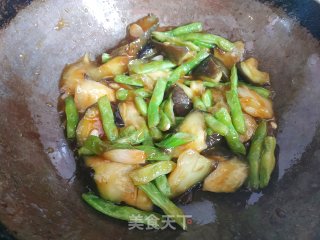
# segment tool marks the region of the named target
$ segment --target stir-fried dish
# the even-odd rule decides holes
[[[76,153],[88,168],[92,169],[96,188],[82,196],[85,202],[97,210],[109,216],[128,221],[133,214],[141,216],[137,221],[159,229],[162,225],[162,213],[168,215],[185,230],[186,223],[183,211],[174,204],[175,199],[196,186],[201,186],[202,191],[230,193],[242,188],[257,190],[267,186],[275,164],[275,154],[276,140],[273,133],[277,126],[275,120],[272,106],[269,74],[259,69],[258,61],[252,57],[244,59],[245,45],[242,41],[233,42],[221,37],[204,31],[202,23],[197,22],[177,27],[159,27],[158,18],[153,15],[149,15],[128,26],[128,37],[117,48],[103,53],[97,61],[92,61],[87,55],[64,69],[60,85],[64,107],[67,138],[76,143]],[[151,215],[156,216],[158,220],[151,223],[147,221]],[[155,206],[163,212],[152,212]]]

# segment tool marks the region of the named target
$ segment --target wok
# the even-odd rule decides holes
[[[76,0],[65,1],[57,0],[39,1],[35,0],[0,29],[0,134],[0,220],[16,239],[219,239],[320,239],[320,182],[320,110],[319,106],[320,78],[320,48],[318,40],[295,20],[295,16],[301,19],[302,24],[313,27],[313,34],[319,36],[320,18],[309,18],[312,12],[319,16],[319,6],[314,1],[292,2],[298,6],[291,15],[272,5],[251,0],[240,1],[202,0],[159,1],[155,0],[118,1]],[[273,176],[270,186],[261,192],[251,193],[244,190],[234,194],[216,194],[197,191],[191,204],[182,206],[186,213],[192,215],[193,222],[187,232],[179,230],[150,231],[128,230],[127,223],[100,215],[82,202],[80,194],[85,191],[83,180],[77,174],[77,167],[72,153],[65,139],[57,110],[58,80],[65,64],[73,62],[86,52],[90,52],[94,56],[113,46],[125,36],[125,25],[151,12],[158,15],[163,25],[174,25],[194,21],[203,21],[206,29],[234,40],[242,39],[246,44],[247,51],[246,56],[255,56],[260,60],[262,69],[270,73],[276,94],[275,105],[279,129],[278,138],[279,152],[277,169]],[[0,1],[1,10],[9,5],[20,1]],[[2,10],[1,22],[10,17],[10,12]],[[307,12],[305,6],[313,6]],[[8,8],[13,14],[16,8]]]

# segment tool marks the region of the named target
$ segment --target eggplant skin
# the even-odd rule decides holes
[[[174,114],[179,117],[183,117],[187,115],[193,108],[193,104],[191,99],[187,96],[183,89],[182,89],[178,86],[174,86],[172,91],[172,95],[173,105]]]

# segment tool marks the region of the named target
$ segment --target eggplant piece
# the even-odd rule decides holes
[[[179,46],[168,43],[164,43],[153,40],[152,39],[152,43],[158,51],[168,58],[169,60],[178,65],[180,65],[185,61],[194,56],[194,52],[190,51],[187,47],[183,46]]]
[[[219,82],[222,77],[223,82],[224,81],[229,81],[230,71],[229,69],[225,67],[223,63],[218,59],[211,55],[210,57],[206,59],[194,69],[192,74],[195,78],[199,78],[199,79],[212,81],[213,80],[215,82]]]
[[[138,53],[137,56],[138,59],[146,59],[154,57],[158,52],[156,48],[154,47],[152,43],[148,42],[150,43],[148,43],[144,46],[143,47]]]
[[[228,147],[224,137],[216,133],[213,134],[207,137],[206,140],[207,148],[201,152],[201,154],[211,159],[217,160],[221,160],[221,158],[229,159],[230,158],[234,157],[234,155],[228,148]]]
[[[203,191],[218,192],[235,192],[238,188],[242,186],[248,175],[248,165],[247,163],[236,158],[224,161],[220,161],[216,169],[204,180],[203,187]]]
[[[232,51],[228,52],[226,52],[218,48],[215,48],[214,51],[214,56],[218,59],[229,69],[231,69],[233,65],[240,61],[242,61],[243,56],[245,51],[244,47],[245,47],[244,43],[240,41],[236,41],[238,42],[234,42],[235,47],[234,47]]]
[[[122,118],[119,108],[118,104],[117,104],[113,102],[111,104],[113,112],[114,112],[115,123],[118,128],[121,128],[125,126],[125,124]]]
[[[157,29],[159,25],[159,19],[154,15],[151,14],[137,21],[136,24],[137,24],[142,28],[144,32],[140,37],[129,43],[119,47],[111,51],[111,55],[113,56],[122,55],[126,55],[133,58],[136,58],[139,52],[147,43],[151,36],[151,33]],[[130,40],[130,36],[129,34],[129,38]]]
[[[267,72],[263,72],[258,70],[258,61],[254,58],[250,58],[240,63],[239,62],[238,67],[239,71],[241,75],[247,82],[259,85],[270,84],[270,78],[268,73]]]
[[[172,94],[173,108],[175,116],[182,117],[186,116],[193,108],[193,104],[192,101],[187,95],[184,91],[183,89],[176,85],[176,86],[173,87]]]

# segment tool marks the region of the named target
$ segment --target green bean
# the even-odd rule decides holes
[[[134,126],[130,125],[129,126],[122,128],[120,128],[119,138],[120,136],[120,138],[129,136],[135,132],[136,130],[136,128]]]
[[[252,139],[249,151],[247,158],[249,162],[249,178],[248,185],[253,189],[258,189],[259,187],[259,172],[261,155],[263,142],[266,136],[267,130],[266,123],[265,121],[261,121],[256,130]]]
[[[143,82],[140,77],[141,76],[135,75],[128,76],[126,75],[116,75],[114,79],[115,82],[125,84],[139,87],[143,87],[144,86]]]
[[[270,177],[274,169],[275,165],[275,156],[276,138],[271,136],[267,136],[264,140],[263,148],[261,156],[261,159],[259,172],[260,188],[263,188],[267,186],[270,180]]]
[[[150,134],[153,139],[158,140],[162,139],[163,135],[161,131],[156,127],[151,127],[150,129],[149,127]]]
[[[136,63],[131,64],[130,69],[131,72],[139,74],[144,74],[152,72],[161,71],[174,68],[176,65],[170,61],[168,60],[160,60],[158,61],[152,61],[148,63],[141,63],[140,61]]]
[[[168,180],[166,176],[167,175],[162,175],[158,177],[154,180],[154,182],[156,186],[162,194],[166,196],[167,197],[169,197],[171,195],[171,191],[170,186],[168,182]]]
[[[111,56],[107,53],[103,53],[101,56],[101,62],[104,63],[105,63],[111,59]]]
[[[183,122],[185,118],[183,117],[175,117],[176,122],[176,126],[178,126]]]
[[[154,204],[162,209],[166,215],[168,215],[174,219],[182,228],[183,230],[187,229],[185,216],[184,215],[183,211],[174,204],[170,199],[160,192],[157,188],[153,183],[149,182],[149,183],[142,185],[137,186],[146,193],[146,194],[151,200]]]
[[[66,122],[67,138],[74,138],[76,135],[76,130],[79,120],[79,115],[73,98],[71,97],[73,96],[68,96],[65,100],[65,104]]]
[[[183,41],[176,37],[170,36],[167,34],[163,32],[153,32],[152,35],[155,39],[161,42],[168,42],[172,44],[180,46],[184,46],[188,48],[193,51],[199,51],[200,49],[200,48],[191,42],[187,41]]]
[[[179,132],[172,135],[171,135],[160,142],[155,144],[157,145],[155,146],[161,147],[159,148],[169,149],[177,147],[181,145],[183,145],[190,142],[194,140],[194,136],[190,134],[182,132]]]
[[[148,98],[152,96],[152,92],[149,91],[144,89],[145,88],[140,88],[135,90],[134,89],[134,94],[137,96],[144,98]]]
[[[231,83],[231,90],[226,92],[226,94],[227,102],[230,108],[232,120],[234,126],[238,133],[243,134],[245,133],[246,129],[245,122],[239,98],[238,99],[238,94],[237,90],[238,86],[238,81],[237,70],[235,66],[235,65],[232,66],[230,79]]]
[[[155,86],[153,92],[151,99],[149,103],[148,110],[148,124],[149,128],[155,127],[159,124],[160,120],[159,107],[161,104],[163,100],[164,95],[167,83],[167,81],[163,79],[158,79]]]
[[[160,121],[157,127],[162,131],[166,131],[170,129],[171,125],[171,122],[167,115],[164,113],[162,109],[160,109]]]
[[[106,215],[114,218],[123,220],[131,222],[134,221],[134,222],[152,226],[153,228],[160,229],[163,225],[162,218],[159,214],[152,212],[148,212],[136,209],[132,207],[124,206],[119,206],[109,201],[104,200],[95,195],[91,193],[86,193],[82,195],[83,200],[96,210]],[[157,221],[150,221],[151,217]]]
[[[140,146],[135,146],[134,149],[137,149],[145,152],[146,156],[146,160],[153,161],[167,161],[171,160],[171,156],[163,151],[162,151],[155,147],[151,146],[142,145]]]
[[[174,36],[178,36],[178,35],[190,33],[195,32],[201,32],[203,28],[202,25],[203,24],[199,22],[196,22],[192,23],[175,28],[172,30],[165,32],[166,34]]]
[[[223,87],[230,84],[229,82],[227,83],[221,83],[211,82],[203,81],[202,83],[204,87],[212,88],[219,87]],[[190,86],[193,81],[187,80],[183,82],[185,83],[184,84],[188,86]]]
[[[201,111],[206,111],[206,107],[199,96],[194,96],[192,100],[194,109],[197,109]]]
[[[246,150],[244,146],[241,141],[240,142],[239,136],[232,123],[231,118],[228,112],[225,108],[222,108],[215,113],[215,118],[223,124],[227,126],[229,130],[228,133],[225,137],[228,144],[231,150],[235,153],[243,154],[244,155],[246,154]]]
[[[214,132],[211,128],[207,128],[206,130],[207,136],[212,136],[210,135],[214,134]]]
[[[145,139],[145,132],[144,134],[145,129],[143,128],[142,128],[135,131],[129,135],[121,138],[118,138],[116,141],[116,143],[124,144],[128,144],[135,145],[142,143]]]
[[[170,76],[168,81],[169,85],[172,85],[182,77],[188,73],[194,68],[198,65],[205,59],[209,56],[209,53],[205,50],[200,50],[194,58],[182,64],[174,70],[173,71]]]
[[[98,137],[96,136],[90,135],[85,141],[83,145],[79,150],[79,155],[99,155],[103,153],[106,146],[104,142]]]
[[[118,130],[115,124],[114,117],[110,102],[107,97],[108,96],[104,96],[98,99],[98,106],[100,113],[101,118],[104,131],[110,141],[115,141],[118,137]]]
[[[266,89],[267,88],[254,86],[253,85],[241,82],[239,82],[240,87],[241,86],[245,86],[259,94],[259,95],[263,97],[268,98],[272,95],[271,94],[270,90]]]
[[[129,92],[129,91],[123,88],[121,88],[117,90],[116,93],[116,98],[121,101],[123,101],[127,99]]]
[[[147,116],[147,104],[144,100],[143,98],[137,96],[137,97],[134,98],[135,105],[137,109],[142,116]]]
[[[217,133],[221,135],[226,137],[228,135],[229,131],[229,127],[219,121],[213,116],[209,114],[205,114],[205,121],[208,127],[215,133]]]
[[[202,101],[206,108],[212,107],[213,103],[213,99],[212,92],[210,89],[207,89],[202,95],[201,97]]]
[[[197,40],[203,42],[216,45],[221,49],[228,52],[231,51],[235,47],[233,43],[226,39],[222,37],[216,35],[205,33],[189,33],[187,34],[179,35],[179,37],[181,40],[188,41],[193,41]]]
[[[215,45],[210,43],[204,42],[198,40],[194,40],[193,43],[201,48],[206,48],[210,49],[215,47]]]
[[[135,185],[140,185],[145,184],[152,181],[158,177],[169,173],[174,169],[176,165],[174,162],[170,161],[160,161],[155,163],[149,164],[141,168],[131,171],[129,175]]]
[[[174,103],[173,105],[172,95],[170,95],[168,99],[165,102],[163,106],[163,110],[165,114],[166,114],[170,121],[171,125],[174,125],[175,123],[175,117],[173,107]]]

